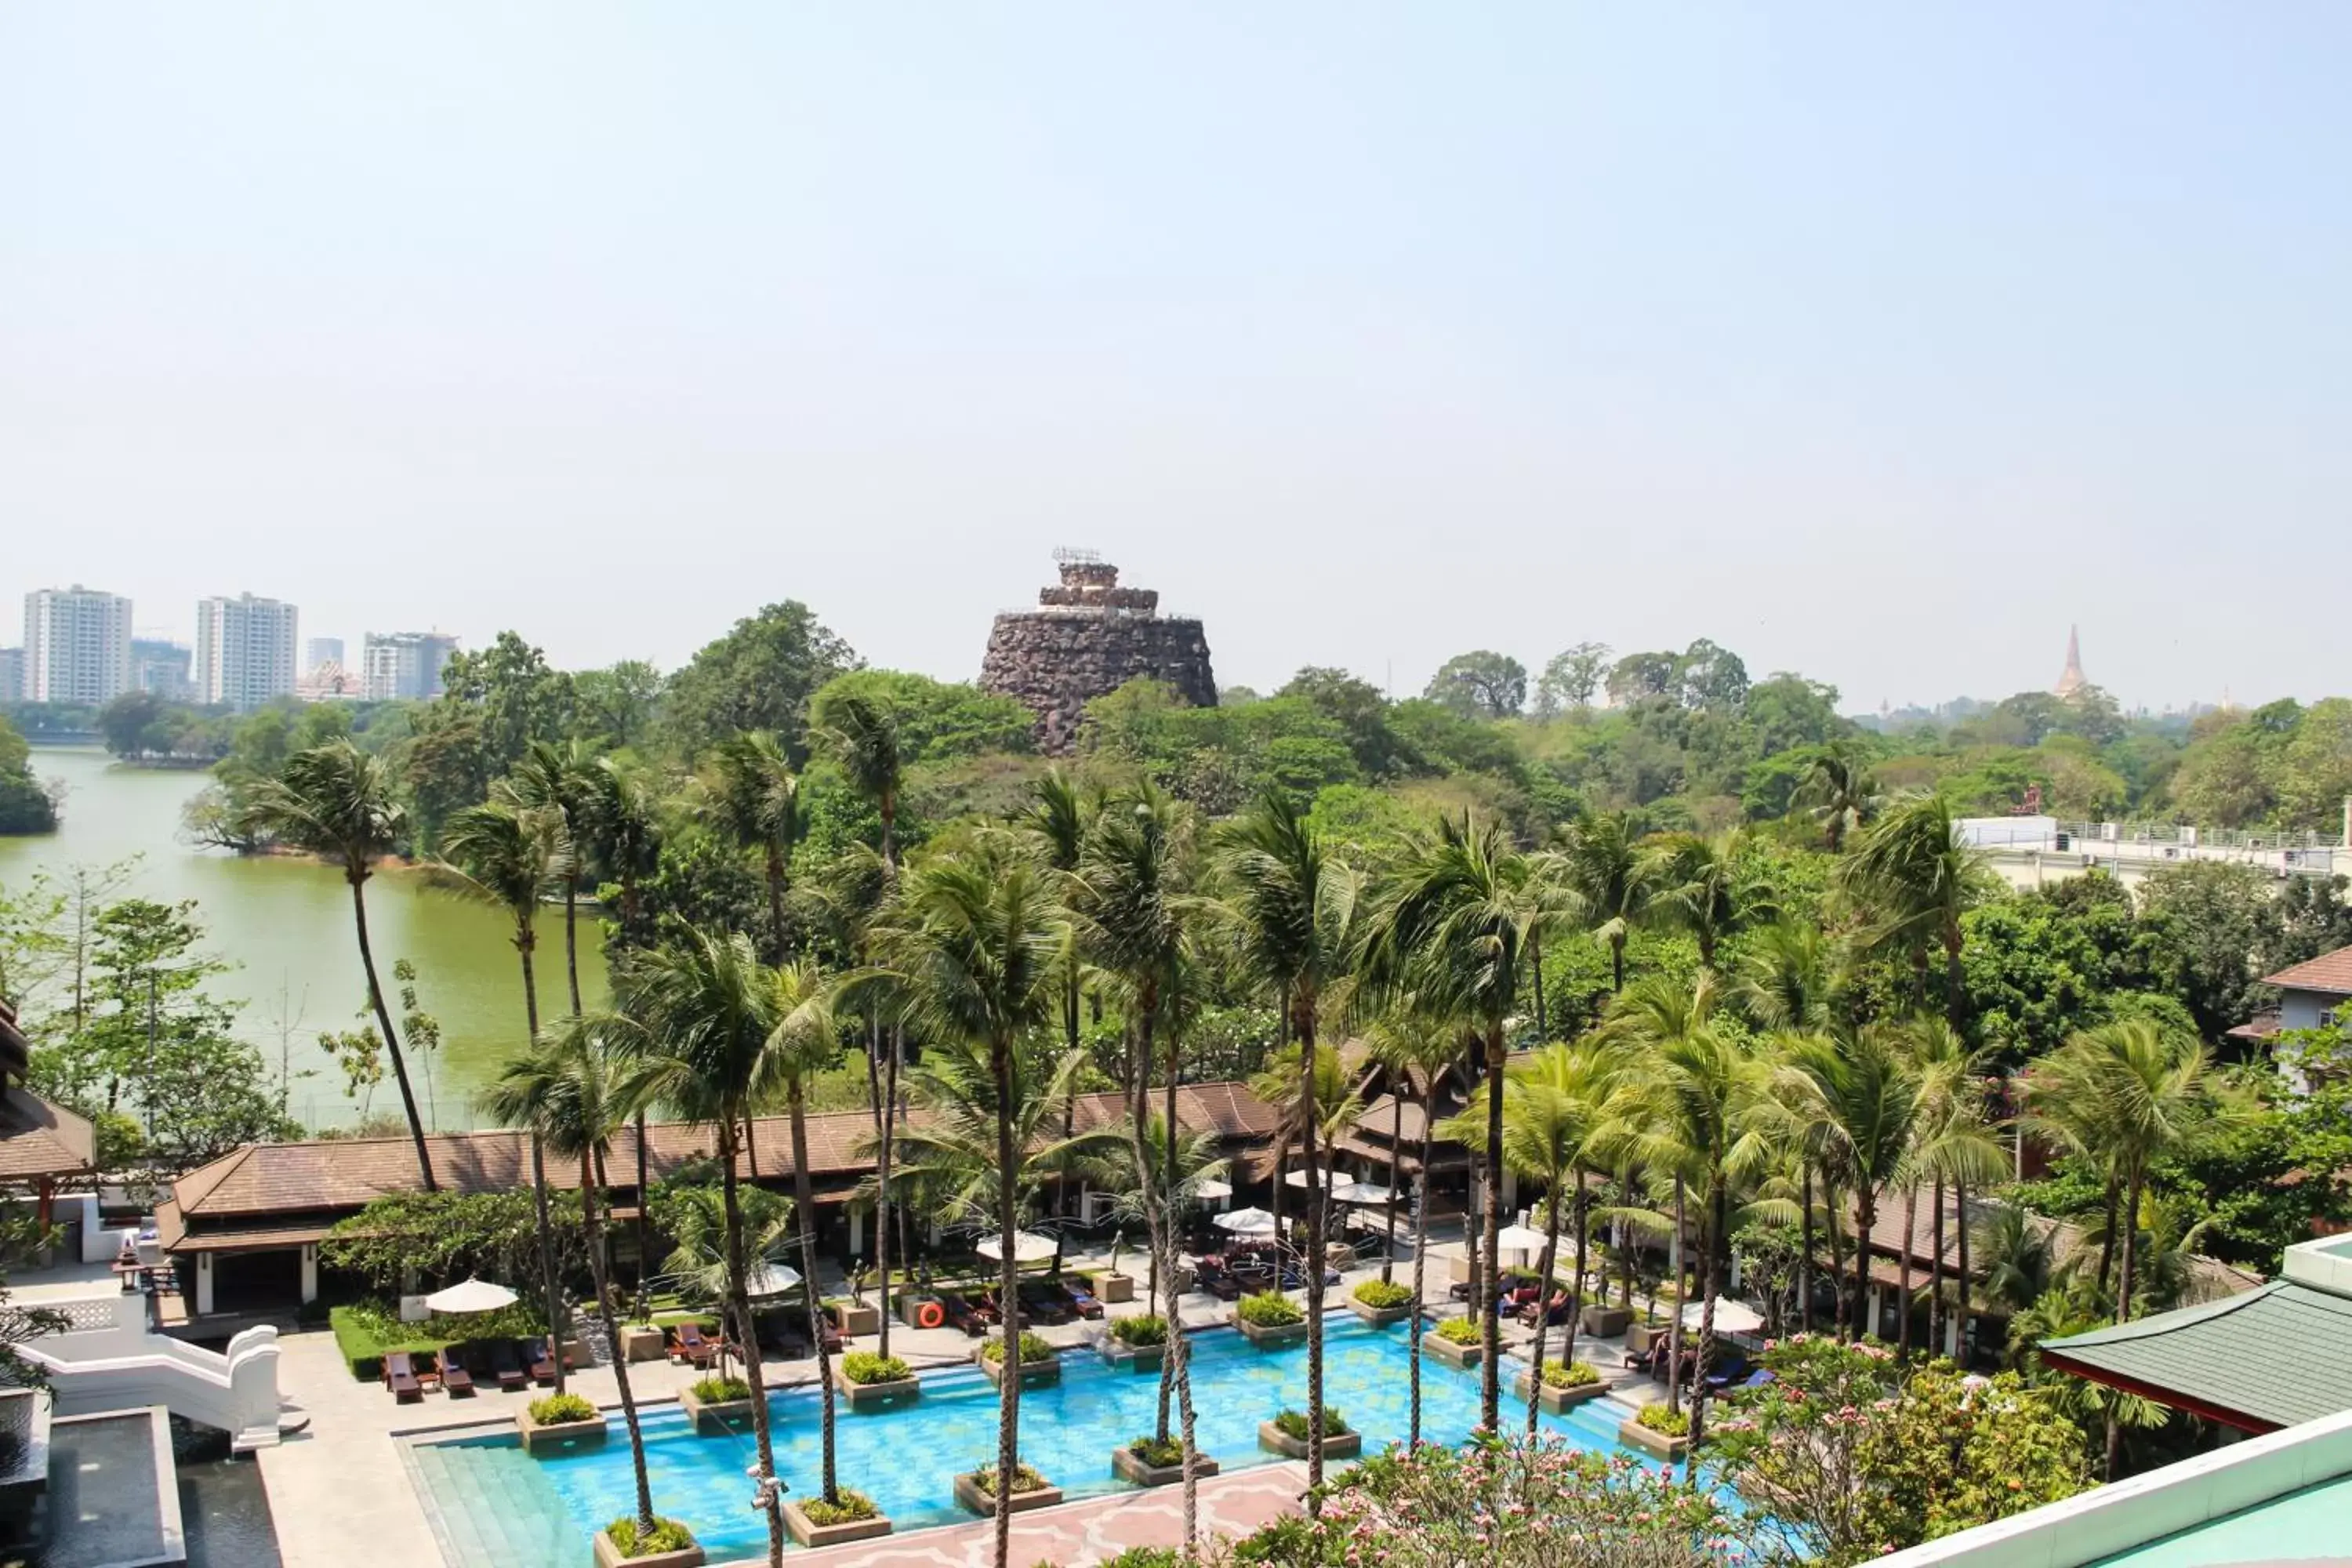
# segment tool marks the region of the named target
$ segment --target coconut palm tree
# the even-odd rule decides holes
[[[1790,1037],[1816,1033],[1832,1022],[1832,1007],[1845,983],[1848,958],[1843,946],[1811,921],[1782,919],[1755,931],[1743,952],[1732,994],[1753,1026],[1778,1036],[1783,1048]],[[1815,1185],[1822,1178],[1817,1149],[1796,1142],[1790,1150],[1798,1173],[1800,1237],[1795,1285],[1801,1330],[1810,1333],[1812,1325],[1811,1288],[1814,1254]]]
[[[1955,1030],[1967,1028],[1961,961],[1964,935],[1960,917],[1983,890],[1986,879],[1977,853],[1959,841],[1948,800],[1931,792],[1904,794],[1858,837],[1851,855],[1837,867],[1837,889],[1846,905],[1862,916],[1865,946],[1907,956],[1918,979],[1922,1005],[1929,1000],[1927,976],[1934,953],[1941,952],[1945,971],[1945,1011]]]
[[[1713,971],[1719,943],[1752,923],[1774,920],[1778,912],[1775,892],[1745,864],[1746,835],[1736,829],[1710,838],[1695,834],[1668,834],[1647,847],[1652,917],[1666,926],[1689,931],[1697,943],[1702,966]]]
[[[764,959],[771,963],[782,963],[788,940],[785,911],[792,857],[803,831],[799,778],[782,739],[769,731],[742,731],[726,740],[717,750],[712,775],[703,788],[703,805],[713,823],[738,847],[760,855],[770,916]]]
[[[1065,877],[1077,873],[1091,820],[1098,803],[1085,793],[1068,772],[1058,764],[1052,766],[1032,785],[1030,805],[1016,817],[1016,825],[1028,833],[1047,867]],[[1062,1025],[1066,1049],[1076,1050],[1080,1047],[1080,966],[1074,948],[1062,973]]]
[[[1564,830],[1559,866],[1565,883],[1580,898],[1596,936],[1605,942],[1611,952],[1613,994],[1624,990],[1624,953],[1631,932],[1647,919],[1654,889],[1654,862],[1640,847],[1638,834],[1628,813],[1592,813]]]
[[[1849,744],[1832,744],[1816,756],[1807,775],[1791,797],[1791,806],[1808,810],[1823,829],[1825,845],[1832,854],[1843,853],[1847,837],[1872,821],[1881,801],[1868,769],[1868,758],[1858,747]]]
[[[521,807],[502,799],[457,812],[447,822],[442,837],[442,858],[432,867],[436,879],[475,900],[500,910],[510,920],[510,941],[520,957],[527,1023],[526,1042],[536,1043],[541,1032],[534,969],[536,919],[541,899],[549,889],[563,880],[575,859],[559,811]],[[562,1339],[565,1313],[558,1279],[542,1142],[534,1127],[530,1138],[531,1166],[546,1315],[551,1331]],[[558,1392],[562,1392],[565,1372],[561,1356],[557,1360]]]
[[[607,1342],[617,1349],[621,1342],[606,1278],[605,1248],[598,1207],[600,1172],[612,1138],[634,1112],[642,1089],[635,1066],[644,1057],[632,1022],[615,1015],[572,1015],[525,1051],[508,1059],[483,1100],[484,1110],[498,1124],[526,1129],[537,1146],[578,1162],[583,1231],[600,1317]],[[630,1447],[636,1497],[636,1522],[641,1536],[650,1535],[656,1527],[641,1427],[625,1354],[614,1353],[612,1364]],[[560,1386],[563,1357],[556,1356]]]
[[[1922,1077],[1923,1111],[1916,1164],[1921,1176],[1932,1183],[1932,1228],[1928,1293],[1928,1339],[1931,1348],[1942,1345],[1946,1193],[1951,1191],[1958,1216],[1958,1342],[1965,1347],[1971,1309],[1969,1248],[1977,1227],[1969,1222],[1969,1191],[1997,1184],[2008,1175],[2008,1161],[1987,1118],[1983,1081],[1989,1049],[1971,1047],[1944,1017],[1923,1014],[1902,1026],[1905,1043]]]
[[[564,895],[565,963],[571,1013],[583,1012],[577,956],[577,913],[582,883],[588,871],[587,850],[594,837],[594,815],[604,787],[596,749],[575,738],[561,745],[534,740],[508,779],[493,786],[493,795],[523,810],[552,813],[561,822],[564,837],[573,850],[557,874]]]
[[[622,755],[598,755],[588,777],[585,835],[573,831],[574,855],[591,864],[602,879],[617,884],[619,920],[609,942],[614,949],[635,950],[649,939],[641,910],[640,883],[658,868],[662,795],[659,779],[652,770]],[[646,1201],[649,1182],[646,1111],[641,1105],[635,1113],[635,1183],[639,1198],[635,1224],[639,1314],[646,1312],[651,1265],[649,1218]]]
[[[1326,993],[1349,973],[1358,883],[1352,869],[1330,854],[1287,792],[1269,787],[1250,808],[1224,825],[1218,838],[1224,896],[1217,908],[1233,949],[1235,968],[1272,997],[1305,1061],[1318,1061],[1318,1032]],[[1302,1155],[1307,1194],[1307,1301],[1308,1330],[1308,1510],[1319,1514],[1323,1461],[1324,1166],[1318,1145],[1317,1071],[1300,1074]]]
[[[1421,1201],[1415,1205],[1411,1332],[1407,1335],[1411,1399],[1409,1447],[1419,1447],[1421,1415],[1421,1330],[1424,1301],[1428,1221],[1426,1177],[1433,1143],[1438,1084],[1444,1073],[1459,1059],[1462,1029],[1458,1021],[1423,1016],[1409,998],[1374,1022],[1366,1032],[1372,1059],[1389,1072],[1394,1111],[1391,1135],[1391,1200],[1388,1205],[1389,1253],[1393,1253],[1396,1194],[1402,1185],[1402,1109],[1409,1095],[1414,1095],[1421,1123],[1415,1180],[1422,1184]],[[1391,1276],[1384,1265],[1383,1279]]]
[[[1882,1192],[1900,1180],[1906,1195],[1906,1240],[1900,1262],[1905,1343],[1908,1341],[1910,1248],[1916,1190],[1915,1156],[1926,1106],[1921,1073],[1890,1025],[1874,1026],[1787,1038],[1768,1102],[1776,1113],[1796,1118],[1800,1143],[1853,1193],[1854,1231],[1861,1244],[1854,1278],[1851,1331],[1858,1339],[1866,1333],[1868,1244]]]
[[[395,849],[406,826],[382,759],[362,752],[347,740],[337,740],[294,754],[276,779],[259,784],[243,815],[241,831],[336,861],[351,891],[354,923],[368,999],[394,1069],[425,1190],[438,1191],[400,1038],[388,1010],[371,948],[364,889],[377,862]]]

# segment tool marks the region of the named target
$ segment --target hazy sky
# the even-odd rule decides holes
[[[1302,5],[258,4],[0,0],[0,641],[24,589],[78,580],[135,596],[140,624],[189,633],[197,595],[247,588],[299,603],[306,636],[437,626],[476,642],[513,625],[570,665],[645,656],[668,667],[762,601],[803,597],[873,662],[969,678],[995,610],[1032,600],[1055,544],[1092,545],[1207,624],[1220,679],[1267,687],[1310,661],[1416,689],[1446,654],[1491,645],[1530,664],[1587,637],[1629,650],[1714,637],[1749,661],[1834,681],[1851,708],[2048,685],[2077,620],[2090,672],[2132,704],[2352,690],[2344,621],[2352,476],[2351,5],[2267,3]]]

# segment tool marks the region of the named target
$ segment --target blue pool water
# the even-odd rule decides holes
[[[533,1459],[508,1435],[412,1445],[415,1476],[457,1568],[578,1568],[593,1531],[635,1509],[628,1446],[615,1414],[609,1447],[579,1454]],[[952,1504],[952,1477],[995,1459],[998,1391],[976,1368],[925,1373],[920,1401],[903,1408],[852,1414],[841,1405],[835,1443],[839,1481],[870,1494],[900,1531],[971,1519]],[[1073,1498],[1129,1489],[1109,1470],[1110,1449],[1155,1426],[1158,1374],[1113,1370],[1090,1350],[1065,1353],[1059,1386],[1025,1389],[1019,1412],[1022,1457]],[[698,1436],[674,1405],[656,1405],[644,1420],[655,1507],[688,1523],[716,1562],[765,1552],[764,1522],[749,1506],[750,1436]],[[1285,1406],[1304,1405],[1307,1354],[1303,1344],[1262,1352],[1228,1329],[1196,1335],[1192,1363],[1199,1444],[1228,1471],[1276,1459],[1257,1447],[1257,1426]],[[1402,1327],[1375,1330],[1340,1313],[1326,1321],[1326,1399],[1365,1436],[1367,1452],[1406,1436],[1410,1419],[1408,1352]],[[778,1466],[796,1497],[821,1486],[820,1402],[813,1388],[770,1396]],[[1423,1358],[1423,1433],[1433,1441],[1461,1442],[1477,1423],[1478,1377]],[[1600,1401],[1543,1425],[1581,1447],[1612,1450],[1622,1410]],[[1516,1427],[1509,1394],[1520,1363],[1506,1361],[1506,1417]]]

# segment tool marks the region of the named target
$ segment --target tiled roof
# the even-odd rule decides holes
[[[2286,988],[2348,996],[2352,996],[2352,946],[2348,946],[2264,977],[2264,984]]]
[[[2062,1340],[2042,1342],[2043,1356],[2066,1370],[2161,1397],[2164,1394],[2255,1431],[2276,1428],[2352,1409],[2352,1300],[2284,1279],[2246,1294]]]
[[[19,1088],[0,1089],[0,1181],[86,1173],[95,1167],[95,1131],[88,1121]]]

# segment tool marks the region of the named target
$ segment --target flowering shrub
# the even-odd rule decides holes
[[[1242,1298],[1236,1304],[1236,1314],[1241,1321],[1256,1327],[1266,1328],[1285,1327],[1304,1321],[1304,1311],[1279,1291],[1268,1291]]]
[[[1547,1360],[1541,1373],[1542,1382],[1548,1386],[1558,1388],[1571,1388],[1590,1385],[1601,1382],[1601,1373],[1588,1363],[1580,1361],[1564,1363],[1557,1359]]]
[[[1465,1346],[1477,1345],[1483,1343],[1483,1328],[1480,1322],[1468,1317],[1456,1317],[1440,1321],[1433,1331],[1437,1337],[1452,1344]]]
[[[1763,1359],[1775,1381],[1733,1395],[1726,1411],[1707,1423],[1714,1467],[1735,1483],[1749,1513],[1778,1554],[1838,1568],[2074,1495],[2092,1484],[2085,1436],[2048,1398],[2011,1373],[1972,1380],[1944,1360],[1906,1368],[1883,1346],[1801,1336],[1768,1343]]]
[[[1400,1282],[1369,1279],[1359,1284],[1353,1293],[1355,1300],[1375,1310],[1387,1310],[1404,1305],[1412,1300],[1412,1289]]]

